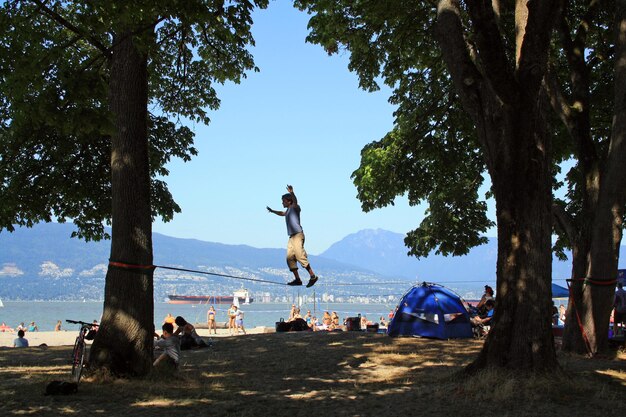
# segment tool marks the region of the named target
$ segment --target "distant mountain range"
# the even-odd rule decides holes
[[[20,228],[12,233],[0,232],[0,299],[19,300],[75,299],[102,299],[106,273],[110,252],[110,241],[90,242],[70,238],[74,225],[50,223],[37,225],[32,228]],[[181,268],[236,277],[241,279],[157,268],[155,272],[155,298],[162,301],[169,294],[204,294],[229,295],[243,285],[255,294],[267,293],[270,298],[288,294],[292,288],[255,281],[261,280],[285,283],[293,279],[285,264],[285,249],[260,249],[245,245],[228,245],[189,239],[179,239],[155,233],[153,237],[154,262],[158,265]],[[370,271],[362,266],[356,266],[332,259],[315,256],[309,257],[317,273],[323,277],[324,286],[319,285],[321,292],[326,290],[340,296],[349,296],[352,291],[346,287],[332,288],[334,284],[348,281],[372,283],[390,281],[388,276]],[[376,291],[390,291],[387,287],[376,287]]]
[[[439,282],[457,290],[467,297],[479,297],[484,283],[494,283],[497,248],[496,239],[490,239],[488,244],[473,249],[467,256],[457,257],[430,256],[422,259],[408,257],[403,235],[379,229],[359,231],[346,237],[318,256],[309,256],[316,271],[322,278],[315,288],[319,294],[324,292],[346,299],[351,296],[400,295],[414,282],[421,281]],[[12,233],[0,232],[0,298],[12,300],[83,299],[102,299],[111,241],[87,242],[71,238],[72,224],[38,224],[32,228],[21,228]],[[257,282],[263,280],[284,283],[292,278],[284,262],[285,248],[261,249],[243,245],[228,245],[191,239],[179,239],[155,233],[153,239],[155,264],[221,274],[243,279],[168,270],[157,268],[155,275],[155,299],[162,300],[169,294],[232,294],[233,290],[243,285],[254,293],[271,299],[289,294],[294,288]],[[553,276],[562,286],[570,273],[570,263],[554,261]]]
[[[407,256],[408,249],[404,246],[404,235],[379,229],[375,230],[367,229],[347,236],[320,255],[326,258],[341,260],[347,263],[361,266],[369,270],[382,274],[422,281],[446,283],[467,282],[495,282],[497,253],[497,238],[489,238],[488,243],[472,249],[468,255],[460,257],[447,257],[440,255],[431,255],[426,258],[419,259]],[[553,263],[553,280],[563,280],[570,277],[572,264],[568,261],[564,262],[555,259]]]

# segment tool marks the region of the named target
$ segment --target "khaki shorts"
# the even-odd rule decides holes
[[[286,258],[289,269],[293,271],[298,269],[297,262],[298,262],[305,268],[309,267],[309,263],[306,251],[304,247],[305,238],[304,233],[300,232],[293,235],[289,237],[287,248],[287,256]]]

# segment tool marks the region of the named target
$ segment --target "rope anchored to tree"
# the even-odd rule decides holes
[[[593,286],[606,286],[615,285],[617,281],[616,279],[610,280],[595,280],[591,278],[585,277],[587,278],[567,279],[566,281],[568,286],[569,294],[569,298],[572,303],[581,335],[586,348],[589,355],[592,357],[593,353],[589,339],[584,329],[578,308],[576,304],[575,298],[573,294],[573,290],[571,286],[570,287],[570,282],[577,281],[582,281],[585,286],[587,284]]]

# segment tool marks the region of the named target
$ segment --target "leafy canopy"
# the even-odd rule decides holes
[[[65,1],[13,1],[4,1],[0,9],[0,25],[5,29],[0,34],[0,201],[0,230],[13,230],[16,224],[30,226],[40,221],[72,219],[78,228],[77,235],[88,240],[106,237],[103,225],[111,220],[110,141],[113,127],[108,105],[111,51],[117,30],[128,27],[137,28],[134,33],[148,57],[150,113],[149,133],[152,215],[168,221],[180,210],[162,178],[168,175],[166,165],[173,156],[188,161],[198,153],[193,146],[194,134],[181,120],[209,123],[208,111],[217,109],[220,103],[214,87],[215,83],[240,82],[247,70],[257,70],[247,47],[255,43],[250,31],[252,23],[251,14],[255,7],[267,8],[267,0],[243,1],[176,0],[164,2],[154,0],[69,2]]]
[[[376,91],[380,78],[394,90],[389,102],[398,106],[394,129],[383,138],[368,145],[361,151],[361,165],[352,175],[363,210],[367,211],[393,204],[395,198],[406,193],[412,206],[428,201],[426,215],[418,228],[408,233],[405,239],[410,255],[426,256],[431,252],[456,255],[466,254],[471,247],[487,242],[481,234],[494,225],[487,217],[486,197],[480,198],[479,193],[486,170],[471,123],[461,108],[433,35],[436,15],[433,7],[426,2],[365,1],[360,2],[299,0],[296,6],[311,13],[309,42],[320,44],[329,54],[338,53],[342,47],[350,52],[349,69],[358,73],[361,88]]]
[[[389,102],[398,106],[394,129],[382,138],[363,147],[360,166],[352,174],[363,210],[367,211],[393,204],[396,197],[407,193],[410,205],[428,202],[428,210],[419,227],[409,232],[405,240],[410,255],[425,256],[432,251],[459,256],[487,240],[480,235],[494,225],[486,216],[488,194],[480,196],[479,191],[488,172],[472,124],[462,109],[435,38],[436,2],[402,2],[387,0],[350,1],[298,0],[295,6],[311,14],[309,42],[319,44],[330,54],[349,51],[349,69],[357,73],[362,88],[376,91],[381,80],[394,90]],[[550,58],[551,74],[563,99],[563,108],[570,118],[546,108],[553,141],[554,189],[565,188],[565,193],[558,193],[554,202],[570,215],[580,230],[588,219],[583,209],[584,177],[581,173],[580,161],[596,160],[601,165],[606,157],[610,134],[612,107],[614,43],[612,21],[612,2],[572,1],[565,3],[553,36]],[[581,112],[578,99],[580,84],[577,69],[589,77],[589,127],[592,146],[580,146],[573,118]],[[510,16],[515,10],[507,6],[500,9],[503,41],[509,55],[513,57],[514,30]],[[557,255],[563,258],[565,247],[571,247],[571,241],[561,228],[555,228],[558,238],[555,247]],[[581,70],[574,67],[575,52],[584,51],[585,68]],[[462,18],[469,28],[468,16],[461,1]],[[471,31],[466,31],[470,50],[473,42]],[[568,167],[564,177],[559,177],[564,161]]]

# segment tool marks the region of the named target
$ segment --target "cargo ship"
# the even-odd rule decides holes
[[[250,295],[248,290],[243,288],[234,292],[232,296],[218,295],[168,295],[169,303],[174,304],[234,304],[238,305],[240,304],[248,304],[254,301]]]

